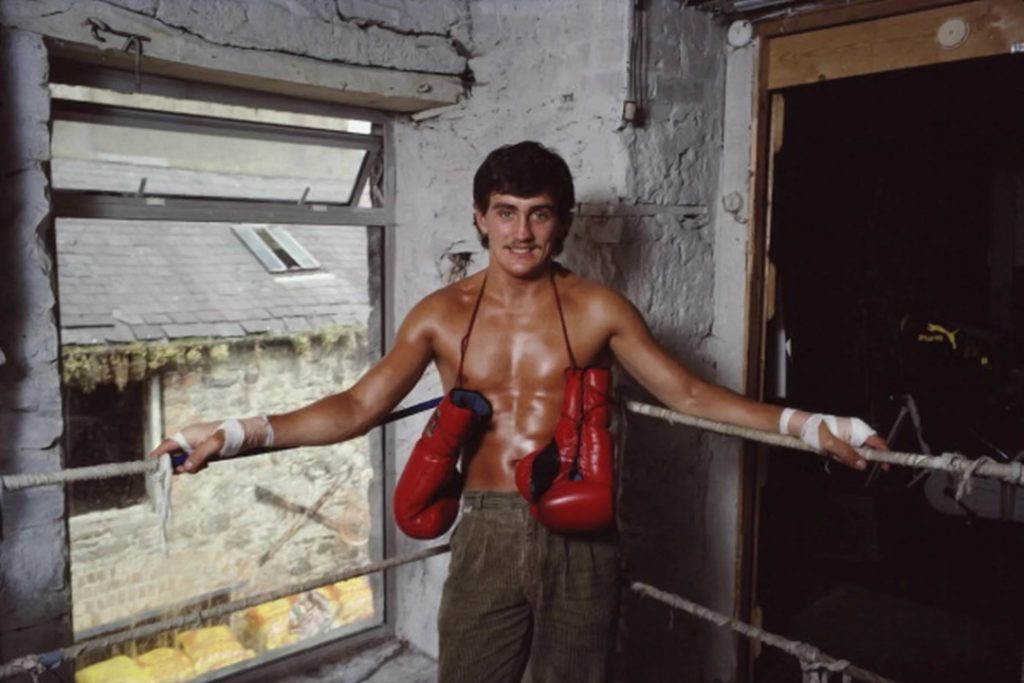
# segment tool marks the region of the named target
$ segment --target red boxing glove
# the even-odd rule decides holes
[[[583,413],[583,395],[582,370],[575,368],[568,368],[565,372],[565,385],[562,408],[552,441],[543,448],[527,455],[517,463],[515,475],[517,488],[523,497],[533,505],[546,493],[557,478],[567,478],[576,456]],[[535,505],[530,509],[536,517]]]
[[[592,368],[583,369],[571,368],[566,372],[566,383],[562,414],[556,427],[553,441],[544,448],[528,455],[517,464],[516,478],[518,491],[532,503],[531,512],[537,520],[554,530],[565,533],[593,532],[606,528],[614,522],[614,482],[613,439],[609,430],[611,373],[607,368]]]
[[[457,468],[461,448],[478,434],[491,415],[492,409],[486,398],[481,393],[460,389],[453,389],[436,408],[414,448],[398,482],[393,499],[393,506],[396,523],[405,534],[415,539],[432,539],[444,534],[452,525],[457,517],[463,478]]]

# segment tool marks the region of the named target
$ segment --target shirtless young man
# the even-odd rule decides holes
[[[351,388],[287,414],[190,426],[156,448],[154,456],[186,446],[191,452],[182,471],[197,472],[209,457],[263,445],[285,448],[336,443],[362,434],[377,425],[412,389],[433,361],[447,393],[457,386],[483,394],[493,410],[487,426],[462,448],[462,517],[451,542],[453,552],[439,617],[441,683],[519,682],[529,659],[533,683],[605,680],[617,613],[619,563],[613,528],[582,534],[561,534],[538,523],[516,485],[516,464],[551,441],[563,410],[567,367],[608,367],[613,360],[668,407],[680,412],[762,430],[782,430],[802,437],[851,467],[866,465],[847,442],[884,448],[884,442],[859,420],[807,414],[760,403],[700,379],[668,354],[655,341],[638,311],[620,294],[568,272],[554,261],[570,228],[575,200],[570,172],[562,158],[537,143],[525,142],[492,151],[474,178],[475,222],[491,259],[486,269],[427,296],[410,311],[397,333],[392,349]],[[830,433],[826,423],[844,434],[845,441]]]

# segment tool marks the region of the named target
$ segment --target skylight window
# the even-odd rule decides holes
[[[282,226],[265,227],[243,226],[233,226],[233,231],[270,273],[319,270],[321,264]]]

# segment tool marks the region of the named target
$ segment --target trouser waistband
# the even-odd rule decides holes
[[[473,509],[518,509],[526,507],[527,503],[517,491],[496,491],[475,490],[462,492],[462,506],[464,510]]]

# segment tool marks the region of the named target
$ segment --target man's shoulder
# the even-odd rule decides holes
[[[479,278],[474,275],[436,290],[418,301],[405,315],[401,328],[404,336],[410,339],[425,340],[429,343],[435,343],[437,339],[449,337],[467,317],[479,290]]]
[[[428,294],[415,305],[410,314],[424,317],[444,319],[448,316],[473,305],[478,294],[482,281],[482,273],[478,273],[447,285]]]
[[[609,286],[582,276],[563,268],[558,275],[558,285],[560,290],[576,304],[587,308],[594,306],[605,307],[610,306],[629,305],[628,300],[620,292]]]

